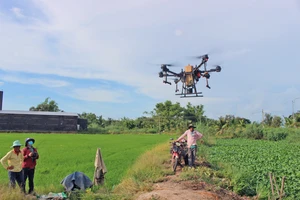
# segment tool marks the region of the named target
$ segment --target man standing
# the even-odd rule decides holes
[[[22,152],[20,150],[20,146],[22,146],[22,145],[19,140],[15,140],[17,141],[14,141],[12,146],[10,147],[14,149],[10,151],[0,160],[0,161],[3,166],[7,171],[8,169],[8,174],[10,182],[10,186],[13,188],[15,188],[17,182],[20,188],[22,188],[23,180],[22,166],[23,158]]]
[[[36,148],[33,147],[33,145],[35,141],[33,138],[27,138],[25,141],[25,146],[22,151],[23,152],[24,160],[22,164],[23,172],[24,176],[23,191],[25,192],[26,181],[28,177],[29,183],[29,189],[28,194],[30,194],[34,192],[34,175],[35,171],[36,161],[39,157],[39,155]]]
[[[178,141],[182,140],[185,137],[187,137],[188,156],[188,159],[189,167],[193,167],[195,162],[196,155],[197,149],[197,145],[196,141],[204,136],[193,128],[197,128],[196,127],[192,125],[194,124],[190,124],[188,128],[177,140]]]

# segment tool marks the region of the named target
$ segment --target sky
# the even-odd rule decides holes
[[[109,1],[95,0],[0,0],[0,88],[4,93],[3,110],[26,110],[41,103],[48,97],[57,102],[60,109],[74,113],[91,112],[106,118],[120,119],[124,117],[133,118],[143,116],[145,111],[152,111],[156,104],[170,100],[174,103],[179,102],[183,107],[189,102],[193,105],[204,105],[205,115],[215,119],[228,114],[247,118],[253,121],[262,120],[262,111],[274,115],[287,116],[300,109],[300,39],[300,0],[223,0],[126,0],[113,0]],[[200,79],[196,87],[205,96],[201,98],[181,98],[175,94],[175,85],[163,84],[158,75],[161,63],[176,63],[176,67],[171,69],[179,72],[188,64],[195,65],[201,62],[192,57],[209,53],[208,69],[220,64],[223,70],[219,73],[211,73],[210,83],[211,89],[205,88],[205,79]]]

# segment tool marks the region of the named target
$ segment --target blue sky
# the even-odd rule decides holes
[[[300,70],[300,0],[229,0],[225,1],[215,0],[192,0],[188,1],[172,0],[114,0],[110,1],[94,0],[77,1],[67,0],[0,0],[0,86],[4,93],[3,110],[28,110],[31,106],[35,106],[49,97],[57,102],[60,108],[67,112],[92,112],[104,117],[119,118],[126,117],[133,118],[142,116],[144,111],[151,111],[157,103],[166,101],[179,102],[184,107],[188,101],[194,105],[203,104],[206,116],[214,118],[228,114],[245,117],[253,120],[260,120],[262,111],[281,116],[286,116],[292,113],[292,100],[300,96],[300,82],[298,77]],[[220,64],[223,72],[211,74],[210,83],[212,90],[205,88],[205,80],[200,80],[196,86],[204,93],[204,98],[191,98],[183,99],[174,95],[175,85],[164,85],[158,75],[161,67],[153,64],[177,62],[180,68],[173,68],[179,71],[187,64],[197,64],[198,60],[194,60],[190,57],[210,53],[209,65]],[[300,99],[295,101],[295,110],[300,110]]]

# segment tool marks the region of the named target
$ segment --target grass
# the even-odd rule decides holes
[[[47,194],[50,192],[63,192],[63,187],[60,183],[66,176],[76,171],[84,172],[92,181],[94,170],[94,161],[97,148],[101,148],[101,153],[108,171],[105,177],[105,184],[102,190],[111,191],[115,186],[119,184],[128,170],[135,162],[138,157],[145,152],[150,150],[159,143],[164,143],[171,137],[168,135],[123,135],[98,135],[76,134],[38,134],[20,133],[18,134],[9,133],[5,134],[0,134],[0,139],[1,143],[0,150],[0,157],[2,157],[9,151],[13,141],[18,139],[23,143],[27,137],[33,137],[37,142],[33,145],[39,150],[40,158],[37,162],[35,178],[35,189],[38,194]],[[2,168],[0,171],[0,185],[4,186],[8,184],[8,178],[6,169]]]

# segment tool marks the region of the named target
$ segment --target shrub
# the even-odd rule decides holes
[[[275,129],[273,128],[271,129],[266,129],[264,132],[264,138],[271,141],[277,141],[282,140],[286,138],[288,134],[287,131],[289,130],[285,129],[277,129],[279,128]]]
[[[263,137],[264,136],[262,127],[261,127],[258,125],[253,124],[251,125],[246,127],[245,132],[244,130],[243,135],[247,138],[258,139],[262,139]]]

